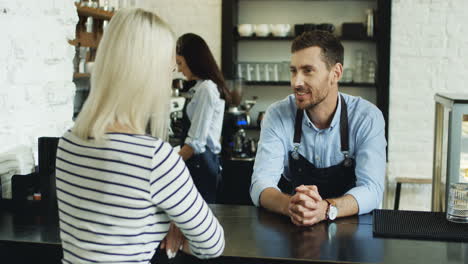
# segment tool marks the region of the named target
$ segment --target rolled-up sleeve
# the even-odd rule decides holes
[[[280,115],[270,107],[267,111],[263,120],[258,149],[255,160],[250,190],[251,198],[255,206],[261,206],[259,201],[262,191],[267,188],[274,188],[279,190],[277,185],[284,169],[285,145],[280,134],[283,129],[281,123]]]
[[[351,189],[346,193],[353,196],[357,201],[359,208],[359,214],[365,214],[375,209],[380,205],[383,196],[386,165],[386,152],[385,123],[382,114],[376,111],[371,114],[362,122],[357,131],[356,151],[355,155],[356,163],[355,173],[357,178],[356,187]]]
[[[196,155],[205,152],[205,146],[206,146],[211,122],[215,111],[215,103],[218,99],[219,95],[216,88],[206,86],[204,81],[198,89],[195,96],[197,97],[192,101],[193,107],[193,114],[191,119],[191,123],[185,143],[192,147]]]

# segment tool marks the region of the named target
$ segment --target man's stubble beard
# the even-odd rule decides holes
[[[314,103],[310,103],[304,106],[305,107],[300,107],[296,101],[296,105],[299,109],[308,111],[313,109],[321,103],[328,97],[329,93],[329,89],[327,89],[327,91],[325,95],[321,98],[320,97],[319,101]]]

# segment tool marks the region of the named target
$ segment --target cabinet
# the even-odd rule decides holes
[[[468,183],[468,94],[435,94],[435,120],[434,143],[433,166],[432,211],[446,211],[448,207],[448,199],[450,184],[455,183]]]
[[[247,61],[267,62],[282,61],[288,61],[290,56],[290,46],[294,36],[294,25],[309,23],[332,23],[336,29],[334,34],[341,37],[341,24],[347,22],[366,23],[366,8],[374,8],[374,38],[348,38],[340,37],[345,49],[345,69],[351,65],[354,51],[358,49],[368,51],[371,59],[376,62],[375,83],[363,82],[340,83],[340,87],[350,86],[354,89],[369,89],[375,96],[373,102],[379,107],[383,114],[388,127],[389,73],[390,49],[390,34],[391,0],[334,0],[330,1],[320,0],[222,0],[222,54],[221,63],[225,79],[234,79],[238,77],[238,71],[237,64]],[[293,33],[285,37],[274,37],[270,35],[265,37],[240,37],[237,30],[238,24],[279,24],[291,24]],[[260,81],[256,80],[245,82],[249,86],[289,86],[289,81],[285,80],[277,81]]]

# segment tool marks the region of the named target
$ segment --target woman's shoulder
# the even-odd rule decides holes
[[[212,98],[215,99],[220,97],[220,94],[217,87],[216,83],[215,83],[211,80],[201,80],[197,82],[196,94],[197,94],[202,97]]]
[[[206,92],[213,93],[218,93],[219,95],[217,84],[215,83],[211,80],[200,80],[198,84],[199,88],[198,89]]]

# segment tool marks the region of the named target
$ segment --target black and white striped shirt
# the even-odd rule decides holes
[[[110,263],[149,263],[161,240],[166,236],[171,220],[177,225],[189,241],[192,253],[200,258],[218,257],[224,249],[224,232],[218,221],[198,192],[183,161],[176,151],[167,143],[149,136],[118,133],[107,133],[108,139],[99,143],[91,140],[85,142],[68,131],[60,140],[57,152],[56,169],[56,178],[61,237],[64,254],[63,263],[87,263],[91,262]]]

